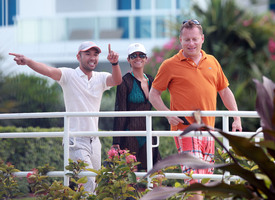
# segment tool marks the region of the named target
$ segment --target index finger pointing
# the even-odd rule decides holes
[[[111,51],[111,45],[109,43],[108,46],[109,54]]]
[[[19,54],[13,53],[9,53],[9,55],[16,56],[20,55]]]

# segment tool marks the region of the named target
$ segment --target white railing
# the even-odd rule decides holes
[[[159,137],[168,136],[178,136],[182,131],[152,131],[152,117],[175,116],[192,116],[193,111],[171,111],[167,112],[163,111],[147,111],[117,112],[111,111],[113,112],[96,112],[92,113],[84,112],[58,112],[36,113],[24,113],[4,114],[0,114],[0,119],[21,119],[44,118],[64,118],[64,132],[42,132],[0,133],[0,138],[23,138],[58,137],[63,137],[64,146],[64,171],[53,171],[46,174],[51,177],[64,177],[64,185],[69,185],[69,171],[65,169],[68,164],[69,156],[69,137],[90,136],[108,137],[121,136],[146,136],[147,142],[147,169],[149,170],[153,168],[152,149],[159,144]],[[146,131],[93,131],[69,132],[69,117],[79,117],[77,116],[86,117],[115,117],[119,116],[123,117],[146,116]],[[229,132],[229,117],[239,116],[243,118],[259,118],[257,111],[201,111],[202,116],[209,116],[222,117],[222,128],[225,132],[236,135],[246,137],[250,137],[256,133],[254,132]],[[191,177],[195,179],[209,178],[212,180],[222,180],[220,179],[235,180],[240,179],[240,177],[232,176],[228,173],[224,175],[218,174],[195,174]],[[165,173],[165,176],[169,179],[182,179],[191,178],[182,173]],[[14,176],[21,177],[26,177],[30,171],[24,171],[20,172],[16,172]],[[80,176],[96,176],[96,174],[92,172],[85,172],[80,172]],[[158,136],[158,142],[156,146],[152,145],[152,136]],[[229,148],[228,140],[223,137],[223,143],[225,147]],[[136,172],[137,177],[142,177],[147,173],[143,172]],[[208,132],[200,132],[200,135],[205,136],[209,136]],[[213,132],[214,136],[221,137],[221,135],[217,132]],[[197,135],[199,133],[191,132],[187,136]],[[263,134],[262,133],[255,136],[258,138],[262,138]]]

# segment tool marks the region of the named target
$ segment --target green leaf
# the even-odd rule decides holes
[[[1,167],[0,166],[0,171],[7,173],[5,172],[7,172],[5,168]]]
[[[225,195],[229,195],[226,197],[229,197],[233,195],[231,194],[240,195],[241,197],[245,197],[249,199],[252,199],[253,195],[251,193],[243,184],[229,185],[222,182],[223,183],[217,182],[212,182],[206,185],[205,185],[198,183],[193,184],[189,186],[183,190],[184,192],[197,191],[212,191],[220,193]]]
[[[256,144],[258,144],[262,147],[264,148],[268,148],[274,150],[275,150],[275,145],[274,141],[266,140],[262,141],[261,141]]]
[[[201,180],[201,183],[204,184],[208,183],[210,180],[210,178],[205,178]]]
[[[129,182],[134,183],[136,183],[137,182],[136,175],[134,172],[130,172],[129,174],[128,172],[128,178]]]
[[[175,154],[167,157],[161,160],[154,165],[153,169],[150,170],[143,178],[147,177],[147,176],[152,174],[160,170],[169,166],[176,165],[186,165],[190,167],[190,168],[199,169],[203,169],[217,167],[226,165],[228,164],[210,164],[207,162],[201,160],[188,153],[182,153],[178,154]],[[193,125],[193,124],[189,126],[189,127]]]
[[[140,200],[150,200],[155,199],[160,200],[164,200],[183,190],[182,188],[165,187],[157,187],[155,188],[151,191],[150,191],[143,196]]]
[[[274,164],[266,154],[263,150],[262,148],[255,146],[255,144],[248,139],[246,138],[233,135],[220,131],[219,133],[229,140],[230,145],[234,150],[237,154],[245,157],[250,160],[254,161],[259,167],[259,169],[269,177],[274,185],[275,185],[275,175],[274,170],[275,172],[275,166]]]
[[[89,168],[85,170],[90,171],[95,173],[98,174],[100,174],[100,171],[93,169]]]
[[[274,195],[275,195],[272,191],[267,188],[263,180],[258,179],[252,171],[246,170],[239,165],[235,163],[234,163],[227,166],[219,167],[219,168],[224,170],[230,172],[230,174],[239,176],[243,178],[245,180],[250,184],[252,185],[259,190],[260,190],[266,194],[270,197]]]
[[[77,184],[83,183],[87,183],[88,181],[88,180],[87,176],[83,176],[85,177],[81,177],[77,182]]]

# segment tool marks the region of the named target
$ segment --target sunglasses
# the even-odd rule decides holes
[[[200,22],[197,20],[186,20],[182,22],[183,25],[189,21],[191,21],[196,25],[200,25]]]
[[[146,58],[146,54],[139,54],[136,53],[129,55],[129,58],[133,60],[134,59],[138,57],[143,59]]]

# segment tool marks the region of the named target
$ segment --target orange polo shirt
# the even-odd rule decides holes
[[[191,59],[185,57],[182,53],[182,49],[176,55],[164,61],[160,67],[152,85],[154,89],[161,91],[168,89],[170,93],[170,110],[176,111],[193,110],[216,110],[217,92],[229,86],[227,78],[226,78],[218,61],[211,55],[206,54],[202,49],[202,57],[198,65]],[[203,122],[208,125],[214,127],[215,123],[215,117],[204,117]],[[177,126],[172,126],[170,130],[176,130],[183,129],[187,126],[180,124]],[[193,124],[193,117],[186,117],[189,122]]]

